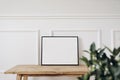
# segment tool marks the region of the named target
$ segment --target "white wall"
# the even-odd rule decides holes
[[[5,75],[1,73],[13,66],[20,64],[36,64],[40,63],[39,59],[39,55],[38,57],[40,51],[39,42],[40,41],[39,36],[51,35],[75,35],[79,36],[80,42],[80,50],[86,49],[88,49],[89,46],[93,41],[96,42],[97,47],[101,47],[104,45],[106,45],[112,48],[114,47],[118,47],[120,44],[120,1],[118,0],[0,0],[0,56],[0,80],[15,80],[15,75]],[[42,77],[40,78],[31,78],[31,80],[76,80],[76,78],[74,77],[58,77],[60,78],[54,77]],[[80,55],[84,55],[81,51],[80,51]],[[39,32],[38,30],[40,30],[40,34]]]

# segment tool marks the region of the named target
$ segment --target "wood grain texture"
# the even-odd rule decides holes
[[[33,65],[18,65],[6,71],[5,74],[19,74],[33,76],[41,76],[39,75],[43,76],[41,75],[46,76],[44,75],[48,76],[47,75],[49,76],[52,75],[50,76],[54,75],[52,76],[57,75],[82,75],[88,72],[88,68],[85,66],[47,66]]]
[[[22,75],[18,74],[17,75],[16,80],[22,80]]]
[[[28,75],[23,75],[23,80],[28,80]]]

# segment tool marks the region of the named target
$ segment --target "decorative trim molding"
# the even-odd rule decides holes
[[[115,44],[114,43],[114,30],[111,30],[111,48],[113,49]]]
[[[85,31],[92,32],[96,31],[97,33],[97,39],[98,39],[97,43],[98,47],[101,47],[101,30],[93,29],[80,29],[78,30],[52,30],[51,32],[51,36],[55,35],[54,34],[54,32],[78,32]]]
[[[38,45],[37,43],[37,48],[38,52],[37,50],[38,57],[37,61],[38,59],[37,64],[41,64],[39,63],[40,61],[39,62],[40,59],[40,55],[39,57],[40,53],[40,30],[24,30],[26,29],[22,30],[24,29],[20,30],[12,30],[14,29],[10,30],[11,29],[7,30],[0,30],[0,32],[36,32],[38,37],[37,36],[37,41]]]
[[[12,19],[29,19],[27,20],[31,19],[29,20],[34,19],[120,19],[120,14],[102,14],[104,15],[98,14],[90,14],[92,15],[88,14],[84,14],[86,15],[68,15],[70,16],[63,15],[59,16],[61,15],[55,16],[0,16],[0,20],[3,19],[1,20],[6,20],[9,19],[7,20]]]
[[[0,32],[39,32],[39,30],[35,30],[29,29],[31,30],[25,29],[0,29]]]
[[[112,29],[111,32],[111,48],[113,49],[115,46],[115,32],[120,32],[120,30],[118,29]]]

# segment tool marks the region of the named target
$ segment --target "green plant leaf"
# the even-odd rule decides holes
[[[89,80],[90,76],[91,75],[87,73],[87,74],[84,75],[83,79],[85,80]]]
[[[93,52],[96,50],[96,46],[94,42],[93,42],[90,47],[90,51]]]
[[[100,48],[97,52],[96,57],[99,61],[100,60],[102,55],[103,55],[105,48],[101,49]]]
[[[120,66],[111,66],[107,67],[109,68],[111,75],[113,79],[114,80],[119,80],[120,78]]]
[[[105,47],[110,53],[114,53],[113,52],[111,49],[106,46]]]
[[[100,49],[99,53],[101,54],[104,53],[104,52],[106,48],[102,48],[104,49]]]
[[[90,65],[89,60],[85,57],[83,55],[81,59],[80,57],[81,60],[85,62],[85,63],[89,68]]]
[[[117,49],[115,48],[114,47],[112,55],[113,54],[115,57],[117,54]]]
[[[83,50],[83,52],[90,53],[89,51],[85,50]]]
[[[103,53],[103,55],[101,57],[102,60],[104,60],[108,58],[106,54],[107,53]]]
[[[89,73],[88,71],[89,74],[87,74],[80,79],[81,80],[90,80],[88,79],[92,76],[95,76],[95,80],[120,80],[120,54],[119,56],[120,52],[120,47],[116,48],[115,47],[112,51],[109,47],[106,46],[103,48],[96,49],[96,46],[94,42],[90,45],[90,47],[88,51],[86,50],[84,50],[84,52],[89,53],[90,57],[90,59],[89,61],[86,57],[82,57],[81,60],[85,62],[86,64],[90,69]],[[107,49],[111,54],[110,56],[107,56],[108,52],[107,54],[105,50]]]
[[[113,53],[114,56],[117,56],[120,52],[120,46],[119,48],[115,49],[117,48],[114,48]]]

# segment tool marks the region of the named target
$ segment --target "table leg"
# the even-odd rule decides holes
[[[23,75],[23,80],[28,80],[28,76],[27,75]]]
[[[22,80],[22,75],[18,74],[17,75],[16,80]]]

